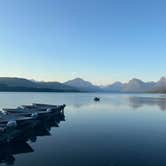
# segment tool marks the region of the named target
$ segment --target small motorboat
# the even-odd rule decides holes
[[[40,119],[41,118],[47,117],[53,114],[56,115],[54,114],[58,115],[62,113],[64,109],[65,105],[57,105],[59,106],[53,105],[55,106],[51,105],[38,104],[35,104],[31,105],[24,105],[20,107],[14,108],[10,109],[12,108],[5,108],[2,110],[6,113],[4,114],[10,115],[14,115],[27,117],[31,117],[35,119],[36,118]]]
[[[56,105],[46,104],[34,103],[30,106],[37,108],[46,108],[59,109],[57,108],[61,109],[64,109],[66,105],[65,104],[61,105]]]
[[[65,105],[59,105],[39,104],[34,104],[30,105],[25,105],[15,108],[5,108],[2,110],[0,110],[0,147],[3,143],[7,143],[21,141],[25,138],[26,142],[29,138],[34,140],[34,129],[36,129],[38,134],[41,127],[42,130],[46,127],[46,131],[48,134],[47,129],[50,130],[50,127],[53,126],[58,127],[59,122],[65,120],[64,111]],[[25,134],[28,134],[29,131],[30,136]],[[0,158],[0,162],[1,164],[1,160]]]
[[[95,97],[94,100],[95,101],[97,102],[101,100],[100,99],[99,97]]]
[[[6,112],[4,113],[0,113],[0,127],[2,132],[3,128],[5,129],[8,128],[13,128],[20,127],[25,125],[30,124],[34,121],[34,118],[32,117],[26,117],[19,114],[6,114]]]

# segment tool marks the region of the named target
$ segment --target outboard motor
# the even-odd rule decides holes
[[[38,118],[38,113],[34,112],[36,113],[32,113],[31,116],[31,117],[35,119]]]
[[[9,128],[13,128],[17,126],[17,122],[14,120],[10,120],[12,121],[8,121],[7,126]]]
[[[52,109],[51,108],[47,108],[46,111],[47,112],[52,112]]]

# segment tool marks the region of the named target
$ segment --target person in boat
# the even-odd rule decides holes
[[[95,101],[100,101],[100,98],[99,97],[95,97],[94,100]]]

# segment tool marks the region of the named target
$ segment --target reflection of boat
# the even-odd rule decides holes
[[[95,101],[100,101],[100,98],[99,97],[95,97],[94,100]]]
[[[37,123],[28,123],[30,124],[26,126],[10,128],[4,132],[0,133],[0,164],[3,163],[7,163],[5,164],[10,165],[14,164],[15,159],[14,155],[19,154],[25,153],[29,153],[34,151],[31,147],[27,142],[36,142],[38,137],[48,136],[52,135],[50,133],[51,128],[54,127],[59,127],[59,124],[60,122],[65,120],[64,112],[62,112],[58,115],[51,115],[49,116],[51,117],[40,120],[35,120],[33,121]]]
[[[15,159],[14,155],[19,154],[25,153],[29,153],[33,152],[33,150],[29,144],[25,142],[12,142],[10,143],[1,144],[0,147],[0,163],[6,163],[6,165],[13,165],[15,160]]]

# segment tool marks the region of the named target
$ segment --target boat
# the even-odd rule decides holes
[[[25,129],[33,128],[37,123],[37,120],[36,120],[31,117],[26,117],[18,115],[9,115],[1,113],[0,114],[0,144],[4,142],[9,142],[20,134],[20,132],[24,130]]]
[[[0,127],[9,127],[7,128],[13,127],[17,127],[18,125],[22,125],[30,122],[34,120],[34,119],[33,117],[29,117],[23,116],[20,114],[11,114],[1,113],[0,118]]]
[[[57,106],[53,105],[35,104],[37,105],[33,104],[28,106],[28,105],[15,108],[4,108],[3,111],[0,111],[0,144],[6,142],[10,142],[14,140],[20,140],[24,137],[25,139],[25,134],[29,131],[33,131],[34,128],[38,130],[40,128],[44,128],[48,127],[49,130],[50,125],[58,127],[59,122],[65,120],[64,111],[64,109],[65,105],[61,105]]]
[[[99,97],[95,97],[94,100],[94,101],[98,102],[96,101],[100,101],[100,98]]]
[[[3,132],[0,132],[0,148],[1,146],[0,155],[0,164],[7,165],[14,165],[14,163],[17,158],[15,158],[15,155],[18,155],[24,153],[30,153],[34,152],[34,150],[29,142],[36,142],[38,139],[38,137],[51,136],[51,134],[50,132],[52,127],[59,127],[60,122],[64,120],[65,116],[62,112],[62,114],[58,116],[49,116],[53,118],[49,119],[37,120],[35,118],[34,122],[38,121],[38,123],[36,125],[32,126],[32,124],[27,125],[19,129],[18,127],[10,128],[7,130]],[[1,125],[0,123],[0,127],[4,127],[6,125]],[[1,112],[0,114],[3,116],[3,115]]]
[[[60,106],[54,105],[43,105],[45,104],[38,105],[32,104],[34,105],[22,105],[21,107],[13,108],[15,109],[8,108],[4,108],[3,111],[8,115],[15,114],[13,115],[18,115],[26,117],[38,118],[38,119],[46,117],[52,115],[52,114],[57,115],[61,114],[63,112],[65,105],[58,105]]]
[[[58,109],[63,110],[64,110],[64,109],[66,105],[65,104],[61,105],[55,105],[47,104],[33,103],[31,106],[31,107],[45,109],[43,108],[47,109],[45,108],[50,108],[60,110]]]

